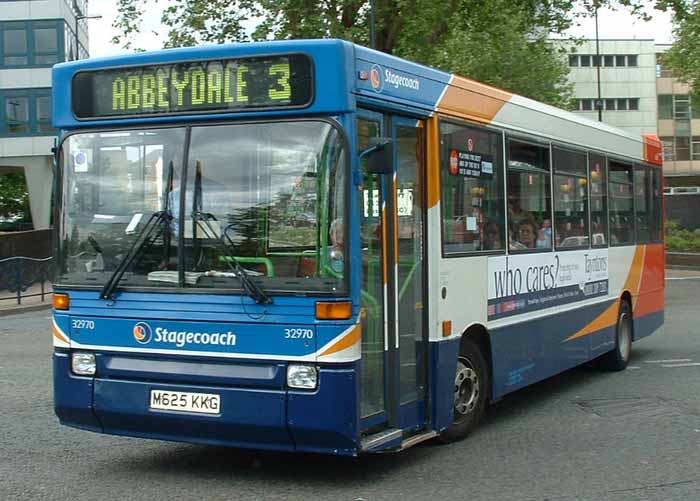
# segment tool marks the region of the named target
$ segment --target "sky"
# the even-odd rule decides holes
[[[606,38],[618,39],[623,38],[653,39],[658,43],[671,43],[672,37],[671,14],[649,10],[653,20],[647,22],[634,18],[627,12],[602,9],[599,12],[599,35],[601,39]],[[129,52],[111,43],[112,37],[118,33],[111,25],[117,15],[116,2],[103,0],[89,2],[89,15],[102,15],[101,19],[88,20],[90,31],[90,53],[92,57],[106,56]],[[141,34],[135,37],[134,45],[147,50],[158,49],[162,47],[167,30],[160,26],[160,17],[162,10],[169,1],[164,1],[147,7]],[[589,38],[595,38],[595,25],[593,20],[589,19],[569,32],[570,36]]]

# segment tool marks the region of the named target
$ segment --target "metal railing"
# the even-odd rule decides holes
[[[52,292],[50,282],[52,275],[53,258],[51,257],[41,259],[25,257],[13,257],[0,260],[0,301],[15,300],[18,305],[22,304],[22,299],[41,296],[41,301],[45,302],[45,296]],[[4,294],[11,293],[11,295]]]

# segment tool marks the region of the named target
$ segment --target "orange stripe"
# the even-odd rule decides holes
[[[454,76],[446,91],[438,105],[438,110],[469,119],[490,123],[501,109],[512,97],[511,93],[462,77]]]
[[[359,321],[352,329],[348,334],[343,337],[337,342],[321,354],[320,356],[325,356],[342,351],[353,346],[360,341],[361,337],[361,326]]]
[[[617,322],[620,301],[619,297],[616,301],[597,317],[583,328],[562,342],[565,342],[580,338],[611,326]],[[645,246],[641,245],[636,247],[635,253],[628,274],[623,290],[627,290],[632,294],[633,300],[633,312],[641,282],[641,278],[644,267]]]
[[[51,326],[53,334],[54,337],[63,342],[69,344],[69,340],[65,337],[55,323],[55,321],[52,321],[52,326]]]

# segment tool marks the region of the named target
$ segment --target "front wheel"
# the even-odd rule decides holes
[[[632,311],[631,307],[627,301],[623,300],[620,304],[616,328],[615,348],[606,354],[601,359],[601,365],[604,369],[612,371],[623,371],[627,366],[631,357],[632,335],[633,330],[632,323]]]
[[[483,415],[488,397],[489,377],[487,365],[483,354],[480,348],[469,339],[463,343],[457,363],[454,386],[454,423],[439,435],[439,440],[444,443],[449,443],[464,438],[477,426]]]

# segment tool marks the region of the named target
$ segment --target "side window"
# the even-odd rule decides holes
[[[480,251],[503,250],[505,241],[503,187],[502,135],[476,127],[456,124],[442,121],[440,125],[441,145],[441,160],[443,243],[443,251],[445,255],[468,252]]]
[[[662,172],[661,167],[651,167],[652,190],[651,194],[653,218],[653,225],[651,231],[651,241],[658,242],[663,241],[663,195]]]
[[[555,248],[560,249],[581,248],[589,246],[587,160],[586,154],[562,149],[555,147],[553,151],[553,160],[554,174],[553,178],[554,208],[554,226]]]
[[[651,235],[651,228],[653,225],[653,216],[650,197],[650,172],[647,166],[636,164],[634,172],[634,187],[635,199],[634,203],[635,209],[636,237],[637,243],[649,243]]]
[[[595,154],[589,154],[589,161],[590,206],[592,246],[607,246],[608,221],[607,212],[607,180],[605,164],[605,157]]]
[[[515,140],[508,140],[508,168],[507,179],[509,247],[510,251],[530,250],[534,249],[551,250],[552,244],[551,197],[549,153],[549,148]]]
[[[608,165],[609,183],[609,200],[610,206],[609,215],[610,245],[622,245],[634,243],[634,226],[633,193],[632,187],[633,171],[632,165],[610,160]]]

